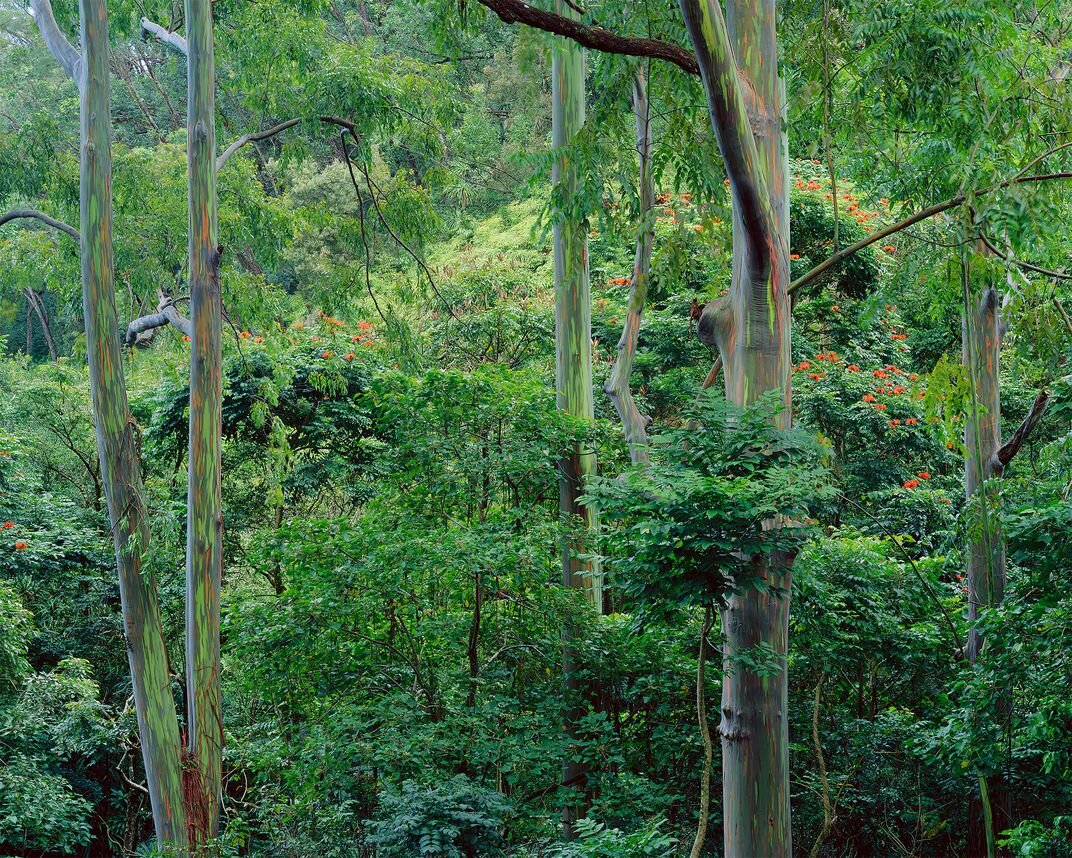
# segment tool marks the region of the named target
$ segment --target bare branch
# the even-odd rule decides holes
[[[302,120],[299,118],[293,118],[263,131],[243,135],[232,143],[216,159],[215,167],[217,174],[233,155],[241,148],[251,142],[258,141],[270,138],[298,124]]]
[[[923,209],[889,226],[875,232],[846,248],[832,255],[796,280],[790,286],[789,291],[790,295],[861,250],[917,223],[966,203],[967,195],[962,193],[949,199]],[[1072,172],[1055,172],[1053,173],[1015,177],[987,187],[975,192],[975,196],[981,196],[1013,185],[1072,178]]]
[[[66,233],[76,241],[80,241],[80,235],[78,230],[71,226],[63,222],[53,218],[37,210],[28,209],[24,210],[12,210],[0,216],[0,226],[14,219],[22,218],[37,219],[54,228]]]
[[[160,41],[166,44],[184,56],[186,56],[188,52],[186,39],[174,32],[168,30],[160,25],[153,22],[146,18],[141,18],[141,26],[143,34],[149,34],[154,36]]]
[[[180,314],[174,306],[174,300],[161,293],[157,312],[134,319],[129,323],[125,337],[125,343],[129,346],[142,345],[148,338],[141,336],[147,333],[170,324],[188,337],[192,337],[193,331],[191,322]]]
[[[1035,272],[1054,279],[1068,280],[1072,281],[1072,274],[1047,269],[1018,259],[1002,252],[995,246],[983,232],[980,232],[979,238],[982,242],[993,255],[1006,261],[1022,269]]]
[[[1002,468],[1008,464],[1021,448],[1043,417],[1050,393],[1044,389],[1037,396],[1028,413],[1008,441],[999,448],[995,455]]]
[[[49,0],[30,0],[34,20],[46,46],[60,65],[81,88],[81,55],[69,42],[57,24]]]
[[[695,55],[683,46],[648,38],[636,38],[620,35],[597,25],[589,25],[558,14],[531,6],[521,0],[479,0],[479,2],[498,16],[505,24],[520,23],[540,30],[568,38],[587,48],[613,54],[661,59],[672,63],[690,74],[699,75],[699,68]]]
[[[1053,300],[1066,327],[1071,334],[1072,332],[1072,318],[1070,318],[1060,299],[1055,296]]]

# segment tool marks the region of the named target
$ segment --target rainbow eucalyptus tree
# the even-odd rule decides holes
[[[590,421],[594,419],[591,331],[591,310],[586,221],[579,210],[578,191],[579,179],[576,154],[571,151],[585,123],[585,61],[583,49],[569,39],[555,39],[552,51],[552,147],[558,152],[552,176],[557,202],[553,231],[556,378],[557,406],[565,414]],[[579,502],[586,480],[597,472],[595,454],[577,445],[562,459],[559,469],[560,513],[563,523],[562,552],[562,581],[564,586],[581,589],[596,612],[602,608],[602,583],[598,565],[581,557],[588,550],[586,534],[599,526],[594,508]],[[580,699],[583,692],[576,673],[571,642],[572,632],[567,622],[564,629],[563,672],[568,701],[564,729],[570,740],[575,736],[575,724],[582,713]],[[584,784],[586,768],[568,749],[563,764],[563,783],[573,789]],[[568,800],[563,809],[563,827],[566,838],[573,838],[573,822],[584,814],[581,801]],[[569,16],[577,13],[558,0],[559,13]]]
[[[966,548],[969,627],[966,653],[969,663],[975,664],[982,655],[983,637],[977,624],[984,611],[1002,604],[1006,583],[1006,553],[998,503],[997,481],[1043,416],[1048,399],[1046,390],[1039,393],[1024,420],[1005,444],[1001,441],[1000,352],[1008,324],[1001,317],[1001,298],[995,289],[987,286],[973,302],[968,288],[969,276],[965,260],[964,284],[965,315],[962,340],[964,365],[971,394],[964,435],[965,453],[965,492],[972,518]],[[996,834],[1012,825],[1012,794],[999,775],[979,777],[980,800],[970,805],[968,839],[969,854],[993,854]],[[1008,719],[1011,703],[1007,690],[997,696],[996,714],[1001,721]]]
[[[112,242],[110,85],[107,8],[104,0],[80,0],[80,53],[69,44],[54,19],[48,0],[32,0],[35,21],[49,50],[78,84],[80,99],[80,244],[87,353],[101,477],[115,544],[124,627],[146,780],[158,841],[182,848],[187,840],[182,770],[182,750],[153,569],[144,563],[149,547],[149,527],[140,466],[140,438],[137,424],[129,412],[115,302]]]
[[[212,4],[196,0],[185,0],[188,91],[189,279],[192,335],[191,339],[186,580],[186,659],[188,747],[197,775],[189,791],[196,799],[196,810],[191,806],[191,830],[196,828],[198,840],[217,836],[219,826],[223,732],[220,686],[220,597],[222,569],[221,439],[222,435],[222,313],[219,273],[215,139],[215,90]]]

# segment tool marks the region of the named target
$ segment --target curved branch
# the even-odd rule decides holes
[[[695,55],[684,47],[654,39],[623,36],[597,25],[589,25],[558,14],[537,8],[519,0],[478,0],[507,24],[520,23],[547,32],[568,38],[584,47],[606,53],[661,59],[672,63],[690,74],[699,75],[699,67]]]
[[[186,39],[174,32],[168,30],[162,26],[146,18],[141,18],[141,25],[142,33],[152,35],[184,56],[187,56],[188,52]]]
[[[1003,468],[1009,464],[1041,420],[1045,411],[1049,396],[1049,391],[1040,391],[1024,419],[1008,441],[999,448],[995,455]]]
[[[302,122],[300,118],[293,118],[263,131],[243,135],[228,146],[216,159],[215,168],[217,174],[231,157],[241,148],[251,142],[264,140],[272,137]]]
[[[791,294],[866,247],[922,221],[956,207],[966,202],[967,196],[964,192],[949,199],[923,209],[891,225],[871,234],[852,245],[832,255],[796,280],[790,285],[789,292]],[[1026,176],[1018,176],[984,188],[974,193],[975,196],[981,196],[1013,185],[1072,178],[1072,172],[1066,171]]]
[[[49,0],[31,0],[31,7],[35,23],[46,46],[60,65],[81,88],[81,55],[69,42],[57,24]]]
[[[29,209],[24,210],[12,210],[0,216],[0,226],[14,219],[23,218],[37,219],[54,228],[66,233],[76,241],[80,241],[80,234],[78,230],[71,226],[63,222],[49,216],[37,210]]]
[[[1046,269],[1033,264],[1018,259],[1002,252],[993,244],[985,234],[981,231],[979,235],[980,240],[993,255],[1010,263],[1022,269],[1035,272],[1054,279],[1068,280],[1072,281],[1072,274]]]
[[[193,331],[191,321],[180,315],[171,299],[161,296],[158,312],[137,318],[131,321],[128,326],[125,337],[126,345],[131,346],[138,345],[142,334],[170,324],[186,336],[192,337]]]

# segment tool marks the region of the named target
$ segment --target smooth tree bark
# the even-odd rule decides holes
[[[776,0],[729,0],[725,17],[717,0],[679,0],[686,26],[695,48],[712,123],[729,178],[733,212],[732,284],[726,296],[705,306],[697,328],[701,341],[717,347],[723,364],[727,399],[745,407],[769,391],[779,391],[786,408],[776,418],[785,427],[790,423],[790,348],[788,174],[787,142],[783,129],[784,87],[777,73]],[[724,675],[722,705],[724,850],[727,858],[789,858],[793,854],[790,820],[787,653],[791,558],[777,553],[769,557],[744,558],[747,571],[737,581],[722,613]],[[741,656],[773,658],[773,673],[760,674],[744,666]]]
[[[617,360],[611,373],[604,385],[604,390],[621,420],[626,441],[629,447],[631,461],[635,464],[649,462],[648,443],[646,429],[648,420],[639,410],[632,395],[630,380],[636,354],[643,311],[647,295],[654,238],[654,184],[652,172],[652,156],[653,144],[649,101],[643,68],[638,68],[633,78],[633,105],[636,122],[639,169],[639,189],[640,212],[636,252],[630,286],[625,323],[617,348]]]
[[[585,123],[585,60],[582,48],[568,39],[555,39],[552,49],[552,145],[557,154],[552,178],[558,203],[553,230],[556,377],[557,405],[565,414],[590,421],[594,419],[592,368],[591,313],[586,221],[579,211],[577,195],[579,178],[575,154],[570,151]],[[582,590],[595,611],[601,611],[603,598],[601,572],[598,563],[581,558],[590,548],[587,537],[599,525],[595,509],[579,502],[586,479],[596,473],[595,453],[576,445],[559,464],[560,512],[563,527],[561,564],[563,586]],[[571,629],[568,622],[564,628],[563,670],[567,701],[564,732],[572,745],[577,720],[582,713],[582,688],[576,672]],[[563,784],[573,789],[584,786],[585,766],[567,749],[563,766]],[[584,801],[578,794],[575,800],[567,800],[563,809],[563,832],[568,839],[574,836],[573,823],[584,814]],[[556,0],[560,12],[568,16],[576,13],[560,0]]]
[[[186,656],[188,751],[195,765],[186,767],[192,836],[199,843],[218,835],[221,797],[221,767],[223,735],[220,683],[220,598],[222,567],[221,439],[222,435],[222,312],[219,273],[215,138],[215,91],[212,5],[201,0],[186,0],[185,10],[188,56],[189,287],[192,334],[190,380],[186,597]]]
[[[149,528],[140,467],[140,433],[128,406],[115,303],[112,240],[110,88],[107,8],[104,0],[80,0],[82,56],[70,46],[55,23],[48,0],[33,0],[33,14],[47,46],[63,67],[76,75],[80,93],[81,137],[80,180],[80,232],[83,298],[90,381],[101,475],[116,551],[123,619],[147,786],[158,842],[183,849],[187,838],[181,771],[181,745],[154,574],[145,562],[149,547]]]
[[[26,287],[25,292],[28,304],[28,320],[30,316],[30,310],[37,316],[50,357],[53,362],[58,361],[58,353],[52,333],[44,300],[44,290],[38,292],[31,287]],[[30,350],[28,345],[27,354]]]
[[[965,492],[972,518],[968,533],[966,552],[969,627],[966,653],[969,664],[975,664],[983,654],[983,637],[977,625],[982,613],[1002,603],[1006,584],[1006,553],[1000,518],[997,480],[1043,417],[1049,393],[1041,391],[1023,421],[1006,444],[1001,442],[1000,351],[1007,326],[1000,313],[1000,295],[991,287],[984,289],[976,302],[969,300],[967,272],[965,276],[965,317],[962,336],[963,360],[968,376],[972,400],[965,427]],[[1012,816],[1012,793],[999,774],[980,779],[980,799],[972,799],[969,808],[968,850],[971,855],[993,854],[997,834],[1014,824]],[[1012,710],[1008,690],[1001,691],[996,702],[996,718],[1006,722]]]

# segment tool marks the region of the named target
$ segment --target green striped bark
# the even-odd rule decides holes
[[[633,79],[633,102],[636,121],[639,174],[640,221],[638,227],[637,246],[632,275],[625,322],[617,348],[618,357],[611,374],[603,386],[621,421],[633,464],[649,462],[646,419],[640,412],[631,393],[630,378],[635,359],[642,316],[647,294],[654,237],[654,188],[651,159],[653,146],[649,106],[643,68],[638,68]]]
[[[586,220],[577,213],[578,170],[567,151],[553,166],[553,179],[561,204],[553,231],[554,265],[557,400],[559,409],[572,416],[594,420],[592,368],[590,288],[588,268]],[[583,49],[567,39],[555,39],[552,58],[552,142],[555,149],[569,148],[584,125],[585,105],[585,62]],[[581,518],[591,531],[598,526],[596,511],[577,502],[586,478],[596,472],[595,452],[576,449],[562,463],[560,478],[560,511],[565,519]],[[579,560],[577,555],[587,550],[583,535],[565,539],[563,547],[563,584],[583,589],[597,612],[602,606],[602,582],[598,565]],[[576,17],[574,10],[557,0],[558,12]]]
[[[67,70],[76,69],[81,97],[80,228],[83,298],[88,361],[101,476],[115,544],[126,642],[148,791],[158,840],[181,848],[186,840],[181,770],[181,744],[154,577],[143,561],[148,552],[149,530],[140,467],[140,434],[129,411],[115,304],[112,239],[110,87],[107,8],[104,0],[80,0],[82,56],[72,64],[73,50],[56,27],[47,0],[34,0],[35,18],[51,51]]]
[[[729,176],[733,208],[733,273],[728,296],[706,306],[697,329],[702,341],[717,346],[723,362],[727,399],[746,406],[768,391],[781,390],[787,407],[778,420],[784,425],[790,424],[790,348],[788,178],[787,144],[783,129],[784,87],[777,75],[776,0],[729,0],[724,16],[717,0],[679,0],[697,55],[712,122]],[[792,851],[789,779],[787,649],[792,557],[755,558],[722,613],[725,673],[722,702],[724,852],[727,858],[790,858]],[[762,648],[771,651],[782,667],[776,674],[762,676],[741,666],[740,655],[756,654]]]
[[[221,759],[223,739],[220,685],[220,595],[222,568],[222,520],[221,477],[222,333],[215,169],[214,46],[211,4],[198,0],[185,0],[188,64],[189,270],[192,335],[190,381],[186,598],[186,654],[188,743],[194,771],[189,773],[188,801],[197,803],[189,808],[192,835],[199,843],[218,834],[221,797]]]
[[[556,383],[558,408],[569,415],[589,420],[594,420],[592,369],[590,292],[589,286],[586,221],[577,211],[578,170],[568,149],[584,126],[585,105],[585,63],[583,50],[570,40],[556,38],[552,50],[552,143],[560,153],[553,167],[553,180],[560,208],[556,213],[553,236],[555,311]],[[595,510],[579,503],[586,479],[597,471],[594,452],[575,447],[559,463],[560,513],[564,527],[562,541],[562,583],[567,587],[582,589],[596,612],[602,609],[602,581],[598,564],[581,560],[579,555],[589,550],[585,534],[599,526]],[[575,735],[575,725],[581,713],[581,685],[577,677],[571,643],[572,629],[564,627],[563,670],[568,706],[563,730],[571,740]],[[567,751],[563,767],[563,783],[575,790],[584,786],[586,768]],[[563,828],[566,838],[573,839],[573,822],[584,814],[583,799],[568,800],[563,810]],[[555,3],[560,14],[577,15],[560,0]]]

